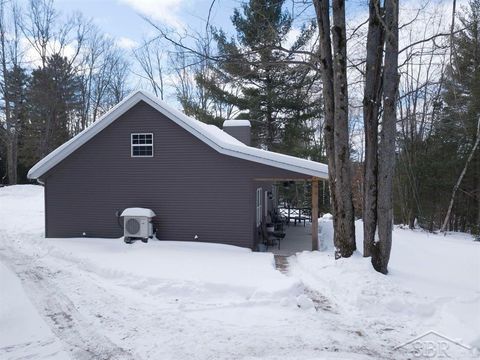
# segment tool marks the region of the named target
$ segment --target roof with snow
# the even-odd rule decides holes
[[[328,179],[328,168],[326,164],[255,148],[244,144],[214,125],[209,125],[187,116],[180,111],[170,106],[155,96],[144,91],[140,90],[131,94],[114,107],[93,124],[53,151],[31,168],[27,175],[29,179],[37,179],[58,164],[104,129],[132,107],[141,101],[145,102],[205,143],[222,154],[308,175]]]

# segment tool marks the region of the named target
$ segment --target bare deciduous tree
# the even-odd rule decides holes
[[[18,66],[20,60],[19,43],[20,42],[19,31],[20,14],[15,4],[9,8],[4,1],[0,1],[0,89],[2,97],[4,110],[4,119],[0,119],[0,139],[3,143],[6,149],[7,176],[9,184],[17,184],[18,140],[20,121],[11,108],[11,93],[10,74],[12,69]]]
[[[475,153],[480,143],[480,118],[477,123],[477,127],[476,136],[474,143],[465,162],[465,164],[454,186],[446,215],[441,228],[440,232],[446,232],[450,218],[451,212],[455,201],[455,197],[458,190],[467,171],[469,165],[472,160]]]
[[[73,133],[77,133],[93,122],[111,106],[116,103],[112,103],[112,97],[119,100],[124,96],[125,92],[123,88],[126,81],[126,77],[129,67],[120,50],[112,39],[101,33],[99,29],[90,24],[90,30],[84,37],[84,45],[80,52],[81,56],[76,67],[76,71],[82,78],[82,108],[80,118],[73,128]]]
[[[397,116],[396,109],[399,77],[398,76],[398,15],[399,11],[398,0],[385,0],[385,38],[386,42],[385,49],[383,80],[383,114],[381,131],[380,136],[378,160],[378,196],[377,203],[378,239],[375,239],[374,244],[371,250],[372,262],[373,267],[378,271],[385,274],[387,273],[392,241],[393,215],[393,180],[395,161],[395,145]]]
[[[314,0],[320,39],[320,62],[322,74],[325,122],[324,130],[329,169],[329,177],[332,200],[332,206],[334,214],[334,240],[336,251],[336,258],[351,256],[356,247],[355,243],[354,220],[351,184],[348,123],[348,96],[346,74],[346,40],[345,17],[345,1],[333,0],[333,29],[330,29],[329,1]],[[332,38],[333,40],[333,51],[335,55],[335,63],[332,54]]]
[[[162,45],[158,39],[150,41],[144,40],[142,46],[135,50],[133,52],[135,58],[139,64],[143,72],[140,76],[148,81],[149,84],[155,95],[163,100],[164,98],[164,94],[165,84],[164,84],[166,53],[163,49]]]
[[[363,194],[363,211],[364,239],[363,256],[370,256],[371,248],[373,246],[377,221],[377,180],[378,162],[377,158],[378,148],[378,120],[381,103],[382,67],[384,40],[384,31],[382,22],[383,12],[380,0],[370,0],[369,5],[369,20],[367,40],[367,48],[365,70],[365,83],[363,103],[363,115],[365,139],[364,179]]]

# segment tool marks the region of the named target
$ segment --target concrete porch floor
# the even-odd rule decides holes
[[[269,247],[268,251],[276,255],[287,256],[293,255],[298,252],[307,251],[312,251],[312,240],[311,223],[307,221],[306,222],[304,227],[302,223],[295,226],[293,220],[289,226],[285,225],[284,230],[286,234],[285,238],[281,242],[279,250],[277,246],[273,247]]]

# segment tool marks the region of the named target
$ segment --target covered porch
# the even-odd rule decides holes
[[[267,228],[260,232],[260,251],[267,251],[282,256],[289,256],[298,252],[318,250],[318,220],[320,212],[325,210],[329,203],[328,187],[325,179],[313,177],[304,179],[255,179],[261,181],[267,187],[271,185],[272,191],[265,194],[264,202],[265,222]],[[265,241],[270,238],[273,242]],[[299,197],[299,188],[302,193]]]
[[[298,225],[294,226],[293,222],[288,226],[285,227],[285,238],[280,241],[280,247],[276,246],[269,247],[267,251],[271,252],[276,255],[287,256],[291,256],[298,252],[307,251],[313,250],[312,241],[314,241],[312,235],[312,222],[307,220],[304,227],[303,223]]]

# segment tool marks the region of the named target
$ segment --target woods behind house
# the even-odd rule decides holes
[[[380,238],[392,219],[384,216],[385,210],[392,207],[393,222],[413,227],[419,226],[430,231],[447,230],[480,233],[480,154],[479,148],[480,86],[480,0],[471,0],[466,7],[452,7],[450,2],[419,3],[417,9],[398,7],[398,1],[371,1],[352,11],[343,1],[317,1],[299,3],[277,0],[252,0],[241,3],[231,16],[233,33],[217,27],[208,20],[204,28],[196,32],[168,28],[146,17],[156,35],[139,43],[132,49],[124,49],[90,20],[77,13],[60,14],[51,0],[31,0],[23,4],[1,1],[0,6],[0,175],[2,184],[25,183],[27,170],[40,159],[91,124],[132,90],[141,87],[170,102],[177,102],[185,113],[205,122],[220,125],[223,119],[251,119],[253,146],[328,163],[332,173],[329,197],[327,188],[320,196],[333,199],[323,210],[339,214],[336,232],[348,243],[338,255],[347,257],[352,251],[352,218],[364,218],[371,227],[365,227],[366,251],[371,250],[377,224]]]

